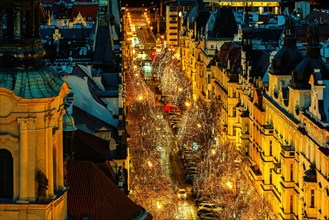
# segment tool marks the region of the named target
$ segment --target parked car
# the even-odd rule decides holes
[[[181,120],[181,116],[178,114],[173,114],[169,116],[169,119],[172,120]]]
[[[210,212],[206,213],[200,214],[199,218],[200,216],[200,219],[204,220],[202,219],[207,220],[212,220],[219,219],[219,218],[216,214],[212,212]]]
[[[199,213],[203,212],[207,212],[211,211],[212,212],[216,212],[214,213],[222,211],[222,208],[218,205],[214,203],[207,203],[201,202],[203,203],[200,203],[198,210],[198,214],[200,210],[201,212]]]
[[[178,191],[178,195],[179,199],[185,200],[187,197],[186,190],[184,189],[179,189]]]
[[[186,183],[189,184],[193,184],[194,178],[195,178],[195,174],[187,174],[186,177]]]
[[[184,167],[198,166],[199,162],[195,161],[185,161],[184,163]]]
[[[202,203],[209,203],[209,202],[208,198],[202,197],[195,199],[194,202],[195,205],[198,206]]]

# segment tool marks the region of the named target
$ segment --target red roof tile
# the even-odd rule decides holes
[[[89,161],[100,162],[104,162],[108,160],[109,152],[109,141],[103,139],[93,135],[85,132],[81,130],[77,130],[74,134],[74,146],[75,158],[76,160]]]
[[[116,220],[122,220],[131,219],[144,214],[144,217],[138,219],[153,219],[149,214],[143,212],[143,209],[132,201],[118,188],[116,184],[112,182],[110,178],[107,177],[105,173],[100,170],[94,163],[86,161],[69,161],[67,165],[69,189],[68,192],[68,215],[75,219],[80,219],[84,216],[88,216],[92,219],[102,220],[102,219],[106,220],[111,219]]]
[[[95,163],[96,166],[106,174],[106,176],[110,178],[114,183],[117,183],[117,179],[116,181],[114,170],[113,170],[111,165],[109,161],[105,161],[107,162],[101,162]]]

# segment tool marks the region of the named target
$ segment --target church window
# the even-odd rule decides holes
[[[13,159],[11,154],[8,150],[2,149],[0,149],[0,199],[12,199],[13,195]]]

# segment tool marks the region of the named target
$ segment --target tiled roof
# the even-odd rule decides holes
[[[278,42],[281,36],[284,29],[282,28],[253,28],[251,29],[252,33],[253,39],[261,39],[263,43],[264,42]]]
[[[73,106],[73,115],[75,123],[75,125],[83,130],[94,132],[96,132],[100,130],[101,129],[104,131],[110,131],[112,135],[112,137],[117,137],[115,135],[117,130],[116,129],[115,127],[105,122],[98,118],[97,118],[81,109],[76,106]],[[85,129],[82,129],[82,125],[83,125]]]
[[[86,77],[90,78],[88,80],[88,86],[90,93],[94,99],[96,101],[100,104],[106,107],[106,104],[101,100],[97,94],[98,91],[102,91],[96,84],[92,78],[86,73],[84,67],[86,66],[79,65],[75,65],[71,74],[82,78]]]
[[[197,34],[200,33],[203,35],[204,34],[203,31],[205,31],[205,28],[210,15],[210,12],[208,11],[201,11],[198,15],[195,21],[196,23],[196,32]]]
[[[108,160],[109,156],[109,151],[110,153],[109,146],[110,146],[109,141],[105,140],[94,135],[88,133],[81,130],[76,130],[74,133],[73,147],[75,152],[74,156],[76,160],[83,161],[87,161],[85,160],[96,162],[104,162]]]
[[[309,25],[308,24],[304,24],[302,25],[298,25],[296,28],[296,34],[297,40],[303,42],[307,42],[307,30]],[[327,40],[329,37],[329,24],[318,24],[319,32],[319,42]]]
[[[52,68],[44,67],[39,69],[33,70],[20,70],[4,69],[0,69],[0,88],[6,88],[13,91],[18,96],[24,98],[46,98],[58,96],[59,93],[64,82],[56,72]]]
[[[251,63],[252,67],[250,76],[254,77],[259,78],[257,77],[263,78],[264,74],[265,74],[266,70],[270,63],[269,60],[269,54],[262,50],[253,50],[251,54]]]
[[[316,9],[312,11],[303,19],[309,23],[324,23],[329,24],[329,13],[326,11],[318,10]]]
[[[111,45],[111,39],[109,31],[109,27],[105,26],[99,26],[97,30],[96,37],[95,50],[93,59],[93,63],[96,65],[105,66],[110,66],[114,67],[115,64],[113,54],[113,49]]]
[[[73,28],[69,29],[61,28],[59,31],[62,37],[61,41],[66,40],[64,41],[73,40],[84,40],[92,34],[93,34],[94,29],[92,28]],[[52,34],[54,33],[54,28],[42,28],[41,30],[40,28],[40,33],[43,39],[52,38]]]
[[[139,217],[138,219],[152,219],[152,217],[139,206],[129,199],[107,175],[93,163],[88,161],[69,161],[67,165],[69,186],[67,202],[68,208],[68,215],[74,219],[80,219],[85,216],[92,219],[103,220],[113,219],[114,220],[120,220],[133,219]]]
[[[233,38],[235,33],[237,33],[238,29],[237,25],[232,8],[228,8],[225,7],[217,9],[219,10],[216,17],[215,23],[213,29],[209,34],[208,38],[210,39],[223,38]]]
[[[98,168],[104,172],[104,174],[112,180],[112,182],[117,183],[117,179],[116,181],[114,170],[113,170],[111,165],[109,161],[105,161],[107,162],[102,162],[94,163]]]

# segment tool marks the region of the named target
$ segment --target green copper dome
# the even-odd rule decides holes
[[[58,96],[59,93],[64,82],[59,75],[52,69],[48,67],[43,67],[43,68],[27,70],[23,70],[8,68],[0,68],[0,88],[6,88],[13,91],[17,96],[24,98],[48,98]]]

